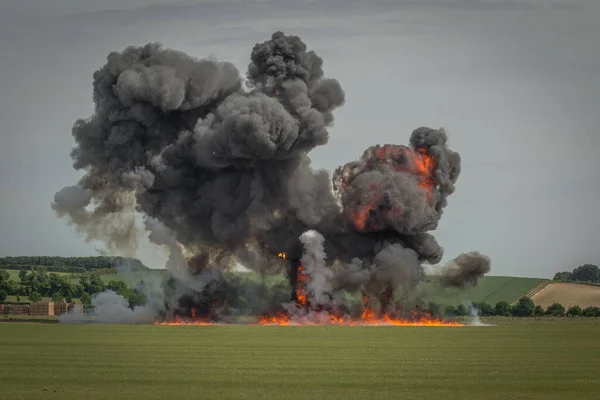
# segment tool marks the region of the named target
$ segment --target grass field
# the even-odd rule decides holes
[[[600,325],[599,319],[516,320],[500,318],[498,327],[286,327],[228,326],[193,327],[82,325],[0,323],[0,376],[2,399],[90,399],[113,398],[140,399],[365,399],[524,399],[591,399],[600,397],[600,379],[595,368],[600,352],[597,336]]]

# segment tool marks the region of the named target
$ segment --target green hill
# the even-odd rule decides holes
[[[433,279],[429,282],[423,282],[418,287],[414,297],[432,301],[441,304],[457,306],[466,302],[485,302],[491,305],[495,305],[498,301],[505,301],[512,303],[549,280],[545,279],[533,278],[504,277],[494,276],[487,276],[480,279],[476,286],[462,289],[443,289],[436,285]]]

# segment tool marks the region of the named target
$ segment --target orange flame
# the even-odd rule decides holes
[[[259,319],[259,324],[262,325],[282,325],[280,326],[290,325],[290,319],[288,315],[284,313],[280,313],[273,316],[260,316]]]
[[[259,317],[258,325],[277,325],[281,326],[298,325],[306,326],[311,325],[329,325],[352,326],[455,326],[464,326],[464,324],[454,321],[444,321],[438,318],[433,317],[428,313],[425,314],[414,311],[409,318],[399,318],[384,313],[381,317],[377,317],[374,311],[368,304],[369,298],[365,295],[363,299],[364,307],[361,316],[357,319],[352,319],[346,316],[341,316],[324,312],[316,314],[316,317],[306,320],[301,317],[297,318],[293,318],[288,314],[282,312],[273,316],[263,316]]]
[[[279,254],[278,252],[278,257],[284,259],[284,261],[287,257],[286,253],[280,252]]]
[[[210,326],[214,324],[210,321],[192,318],[191,319],[185,318],[177,317],[173,320],[165,321],[155,321],[154,324],[155,325],[182,326]]]
[[[372,309],[367,307],[364,310],[361,316],[358,320],[354,320],[347,317],[338,316],[324,313],[313,320],[309,321],[301,318],[293,319],[288,315],[283,313],[272,316],[263,316],[259,317],[258,325],[275,325],[282,326],[299,325],[303,326],[316,325],[362,326],[437,326],[441,327],[458,326],[464,326],[464,324],[454,321],[444,321],[428,314],[420,315],[416,312],[409,318],[399,318],[388,315],[384,315],[380,318],[376,317]]]
[[[425,148],[418,148],[414,150],[403,146],[384,146],[376,150],[375,154],[377,159],[388,164],[396,171],[401,171],[410,173],[417,178],[419,187],[425,192],[426,199],[431,206],[433,197],[433,188],[437,185],[433,175],[435,168],[435,159],[433,155],[429,154]],[[372,212],[387,214],[389,216],[398,216],[401,211],[395,208],[385,210],[380,205],[381,196],[380,196],[377,185],[373,184],[369,187],[369,193],[371,196],[368,203],[353,209],[349,209],[350,216],[357,230],[362,231],[366,229],[380,229],[380,226],[372,225],[366,225]]]
[[[410,148],[392,146],[394,147],[383,147],[378,149],[376,153],[378,159],[392,161],[394,170],[408,172],[416,176],[419,181],[419,187],[423,189],[426,193],[428,201],[431,201],[431,191],[435,184],[433,174],[436,165],[434,156],[428,153],[426,148],[420,147],[414,150]],[[397,158],[408,159],[409,163],[397,163],[393,162],[392,158]]]
[[[300,308],[307,306],[307,295],[305,287],[305,284],[308,280],[308,276],[302,273],[303,269],[302,265],[298,266],[297,275],[296,293],[297,301],[297,306]]]

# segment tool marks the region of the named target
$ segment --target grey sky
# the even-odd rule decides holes
[[[337,113],[329,144],[312,152],[314,166],[330,169],[360,156],[367,146],[377,143],[407,143],[411,131],[418,126],[444,127],[449,132],[453,149],[461,153],[464,168],[436,234],[449,259],[464,251],[478,250],[492,257],[492,274],[549,277],[558,270],[569,270],[584,262],[600,263],[598,240],[600,184],[600,133],[596,131],[600,108],[600,10],[598,1],[502,1],[462,0],[376,1],[334,0],[179,2],[129,0],[91,1],[75,0],[0,0],[0,169],[0,255],[95,255],[98,243],[86,244],[64,220],[58,220],[49,206],[55,192],[64,186],[74,184],[80,175],[72,169],[69,151],[74,144],[70,132],[76,118],[89,116],[92,111],[92,75],[111,51],[156,41],[198,57],[211,56],[229,60],[245,71],[253,44],[268,39],[275,29],[298,35],[323,58],[326,75],[339,79],[346,93],[347,103]],[[139,255],[149,266],[160,267],[160,253],[146,248]]]

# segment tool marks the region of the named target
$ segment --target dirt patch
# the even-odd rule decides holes
[[[582,284],[564,283],[550,283],[541,290],[533,295],[532,299],[536,304],[545,308],[554,303],[559,303],[566,307],[566,308],[577,305],[583,308],[590,306],[600,306],[600,286]]]

